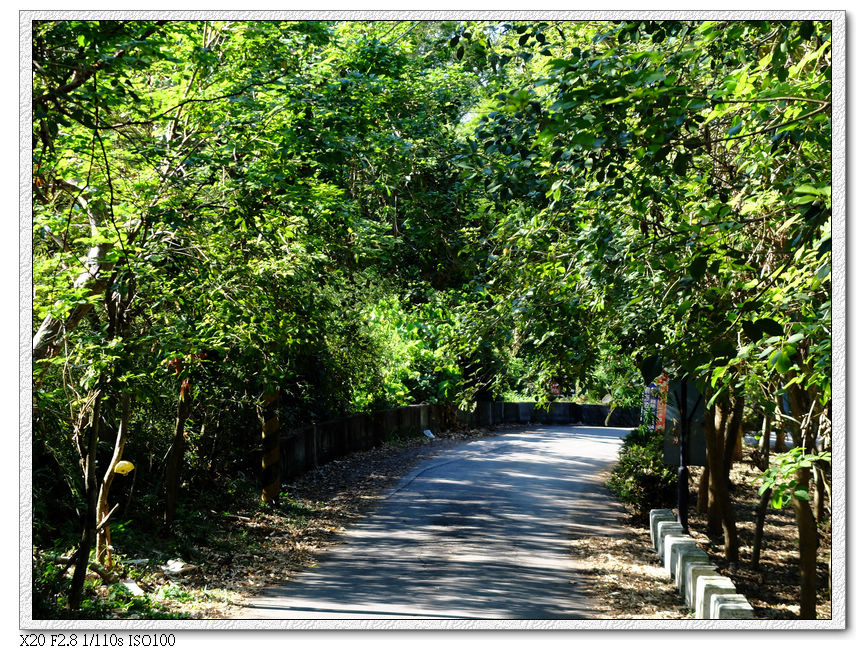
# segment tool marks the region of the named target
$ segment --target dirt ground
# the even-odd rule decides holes
[[[691,478],[689,520],[690,534],[701,548],[707,552],[721,574],[730,578],[752,606],[755,619],[797,619],[799,614],[799,585],[798,534],[792,505],[780,510],[767,509],[760,564],[757,570],[750,567],[754,540],[755,520],[759,499],[757,478],[760,473],[746,460],[735,464],[731,472],[734,506],[740,543],[740,561],[733,566],[724,558],[722,538],[711,539],[705,534],[706,518],[695,511],[698,471]],[[584,538],[573,541],[572,551],[578,562],[578,572],[599,604],[598,617],[616,619],[689,619],[691,615],[663,570],[661,562],[652,549],[647,525],[629,525],[621,538]],[[829,587],[831,539],[831,530],[827,523],[819,529],[817,619],[831,619],[831,593]]]

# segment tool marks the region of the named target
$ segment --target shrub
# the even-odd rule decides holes
[[[606,485],[622,502],[632,507],[638,517],[645,518],[651,508],[669,507],[675,505],[677,494],[677,475],[675,469],[663,463],[663,431],[654,432],[643,424],[627,435],[619,454],[619,458]]]

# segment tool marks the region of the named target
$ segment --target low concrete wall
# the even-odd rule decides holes
[[[694,613],[695,619],[753,619],[753,610],[745,597],[736,593],[735,586],[729,578],[720,576],[706,553],[700,549],[689,535],[685,535],[671,509],[655,509],[650,512],[650,538],[670,578],[677,583],[680,594]]]
[[[415,405],[356,415],[306,426],[292,430],[280,438],[280,470],[282,479],[286,479],[352,452],[373,448],[394,434],[419,433],[427,428],[434,432],[449,428],[455,420],[467,426],[491,426],[501,424],[582,424],[603,427],[610,411],[606,405],[577,404],[570,402],[553,402],[547,411],[530,402],[478,402],[473,412],[454,411],[452,406],[433,404]],[[614,410],[609,422],[610,426],[637,426],[639,419],[639,408]]]
[[[478,402],[473,412],[460,412],[459,419],[466,424],[477,426],[489,426],[497,424],[510,423],[566,424],[575,423],[596,426],[604,426],[609,413],[609,407],[605,405],[581,404],[570,402],[553,402],[548,409],[539,408],[534,402]],[[639,408],[615,409],[610,417],[609,426],[636,427],[639,423]]]

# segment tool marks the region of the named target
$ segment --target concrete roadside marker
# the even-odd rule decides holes
[[[724,619],[728,620],[732,619],[741,620],[753,619],[753,609],[744,596],[737,593],[735,594],[713,594],[710,600],[711,619]]]
[[[726,577],[716,576],[704,576],[697,577],[696,588],[696,595],[695,618],[700,619],[710,619],[712,614],[711,607],[711,599],[713,595],[720,594],[735,594],[736,590],[734,585],[730,579]]]
[[[664,538],[668,535],[674,535],[683,536],[684,532],[682,527],[679,523],[671,521],[661,521],[658,525],[658,531],[656,539],[656,551],[660,559],[663,561],[664,557]]]

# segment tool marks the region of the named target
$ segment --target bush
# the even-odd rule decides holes
[[[606,485],[622,502],[632,507],[638,517],[644,518],[652,508],[669,507],[675,505],[677,496],[677,474],[674,468],[663,463],[663,431],[654,432],[643,424],[627,435],[619,454],[619,459]]]

